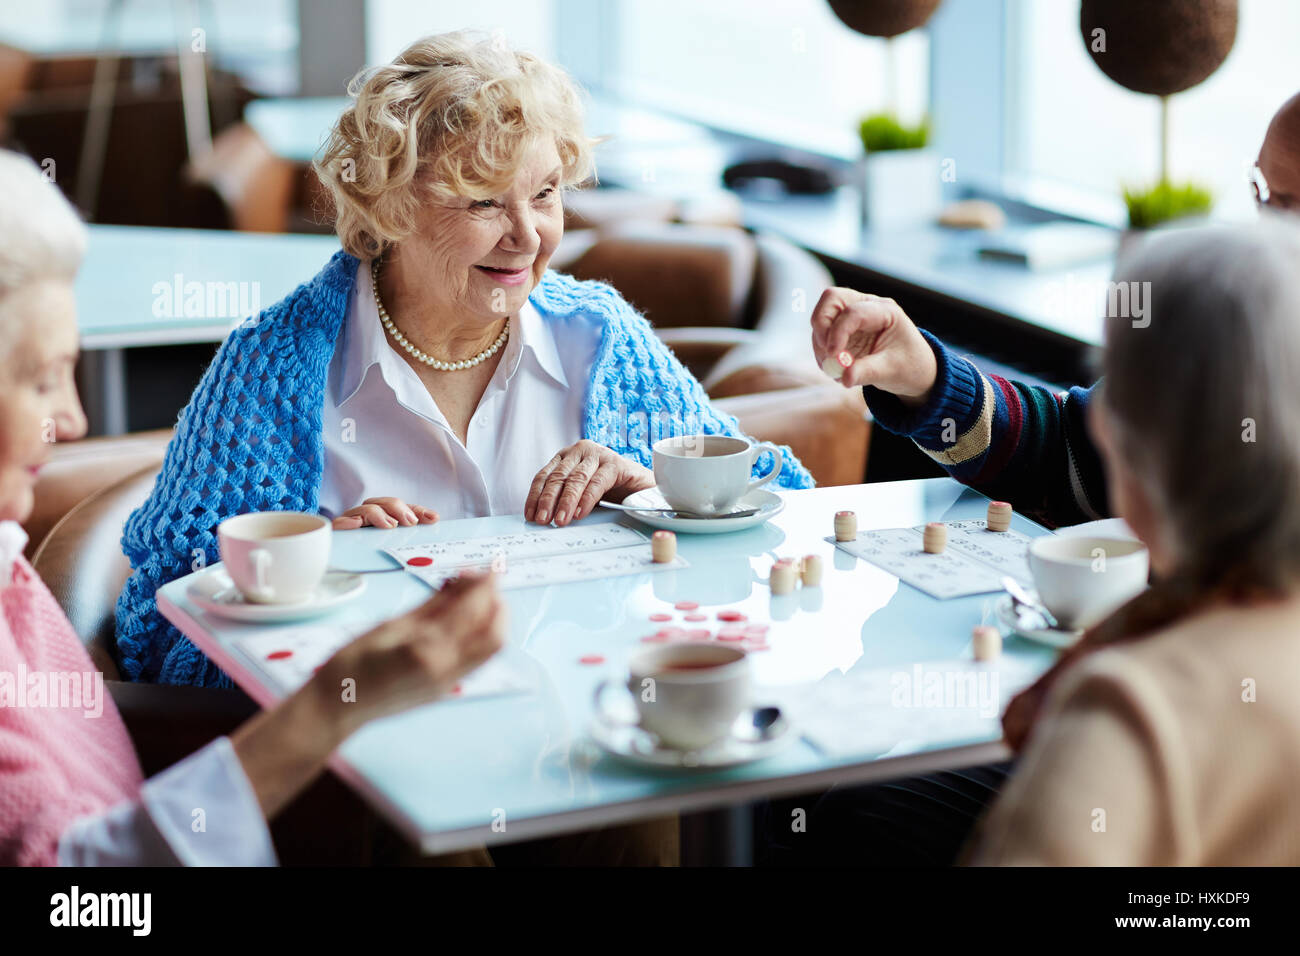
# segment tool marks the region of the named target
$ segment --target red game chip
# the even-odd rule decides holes
[[[708,619],[707,615],[699,612],[692,612],[684,615],[684,620],[688,622],[702,622]]]
[[[718,636],[718,641],[735,642],[740,642],[746,640],[746,636],[742,633],[732,632],[720,632]]]
[[[719,620],[731,622],[742,622],[747,620],[747,616],[742,612],[734,610],[723,610],[716,613]]]
[[[746,646],[745,650],[751,652],[770,650],[771,645],[764,643],[751,643]]]
[[[652,643],[659,643],[666,642],[670,636],[663,632],[658,632],[656,633],[647,635],[640,638],[641,642]]]
[[[696,611],[699,607],[698,602],[683,600],[675,603],[674,608],[681,611]]]
[[[267,654],[267,660],[282,660],[287,659],[293,656],[293,650],[281,650]]]
[[[428,566],[433,564],[433,559],[426,556],[418,556],[408,559],[407,563],[409,566],[422,567]]]
[[[649,615],[649,620],[653,622],[666,622],[672,620],[672,615],[661,612],[657,612]]]
[[[591,654],[583,656],[579,660],[580,663],[586,665],[593,665],[605,663],[605,658],[601,655],[597,654]]]
[[[751,623],[744,626],[743,630],[748,634],[755,636],[762,636],[767,634],[770,628],[769,625],[760,623]]]
[[[686,632],[690,640],[708,640],[712,636],[710,629],[692,629]]]

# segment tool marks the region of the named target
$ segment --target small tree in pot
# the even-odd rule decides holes
[[[1214,73],[1227,57],[1235,41],[1238,19],[1238,0],[1198,0],[1194,3],[1162,0],[1082,0],[1079,23],[1085,45],[1093,61],[1111,79],[1130,90],[1159,97],[1159,178],[1153,186],[1144,189],[1124,188],[1131,229],[1145,229],[1175,219],[1208,213],[1213,201],[1210,191],[1193,183],[1173,184],[1169,174],[1169,96],[1197,85]]]

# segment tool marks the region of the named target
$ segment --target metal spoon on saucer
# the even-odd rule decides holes
[[[712,519],[741,518],[751,516],[758,512],[759,508],[752,508],[729,512],[708,514],[685,511],[680,509],[664,508],[635,507],[600,500],[599,506],[611,509],[635,513],[646,513],[659,514],[669,518],[700,519]]]
[[[1001,582],[1004,588],[1011,598],[1018,618],[1023,618],[1030,615],[1035,617],[1041,622],[1041,626],[1036,629],[1064,630],[1049,610],[1032,596],[1028,592],[1017,580],[1009,576],[1004,576]]]

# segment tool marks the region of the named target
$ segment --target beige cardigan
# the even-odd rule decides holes
[[[981,827],[969,861],[975,864],[1126,865],[1300,865],[1300,600],[1246,608],[1212,608],[1153,636],[1088,655],[1063,676],[1051,693],[1014,774]]]

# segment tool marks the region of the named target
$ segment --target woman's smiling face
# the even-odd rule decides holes
[[[34,501],[33,490],[39,470],[48,459],[53,441],[78,439],[86,433],[86,420],[75,389],[74,370],[78,352],[78,333],[72,285],[63,280],[42,280],[24,286],[0,301],[0,520],[24,521],[31,513]]]
[[[420,215],[416,234],[399,244],[398,254],[409,274],[421,276],[437,311],[455,315],[479,317],[489,322],[516,313],[544,275],[550,259],[563,235],[563,206],[561,198],[561,162],[553,142],[532,146],[511,188],[504,195],[483,199],[463,198],[431,202]]]

